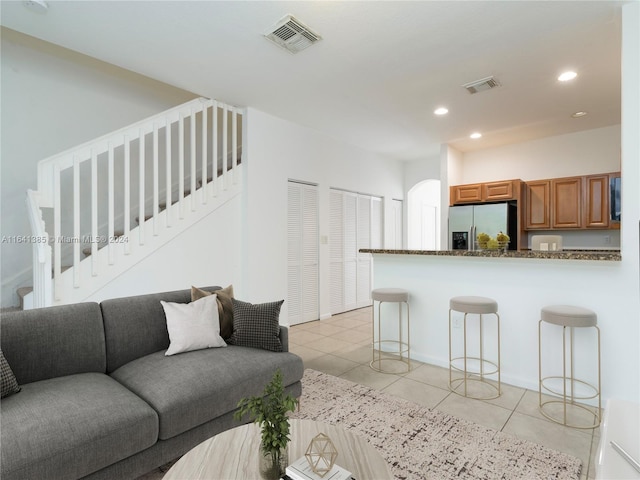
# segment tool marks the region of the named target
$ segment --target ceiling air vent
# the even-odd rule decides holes
[[[500,86],[500,83],[492,76],[478,80],[462,85],[469,93],[473,94]]]
[[[265,36],[268,39],[291,53],[297,53],[307,48],[323,38],[291,15],[287,15],[276,24]]]

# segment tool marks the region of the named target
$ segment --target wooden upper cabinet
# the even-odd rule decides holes
[[[521,184],[521,180],[507,180],[503,181],[460,185],[450,187],[450,204],[453,205],[469,203],[492,202],[515,200],[519,200],[519,189]]]
[[[551,217],[553,229],[567,229],[580,228],[582,225],[582,187],[583,177],[569,177],[565,178],[551,179],[551,197],[552,213]]]
[[[609,199],[609,174],[603,175],[594,175],[585,177],[584,188],[584,227],[589,228],[608,228],[610,216]]]
[[[526,182],[525,197],[525,229],[529,230],[536,229],[550,229],[551,225],[550,212],[550,188],[551,182],[547,180]]]
[[[463,203],[473,203],[482,201],[482,184],[470,184],[466,185],[462,185],[452,186],[450,189],[450,201],[451,205]]]
[[[510,180],[508,181],[503,181],[487,183],[482,183],[482,196],[484,201],[491,201],[512,200],[517,198],[517,191],[514,187],[515,181]]]

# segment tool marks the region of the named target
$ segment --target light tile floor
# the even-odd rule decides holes
[[[379,373],[370,368],[372,332],[370,307],[333,316],[329,319],[292,326],[289,331],[290,350],[303,358],[305,368],[309,368],[347,379],[449,414],[576,456],[583,461],[581,480],[596,478],[594,460],[599,440],[599,428],[592,430],[580,430],[562,426],[548,420],[538,412],[538,392],[503,384],[503,394],[495,400],[482,401],[465,398],[449,391],[447,369],[413,361],[410,373],[396,374]]]

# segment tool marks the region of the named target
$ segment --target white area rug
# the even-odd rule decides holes
[[[523,479],[580,479],[581,461],[575,457],[445,414],[358,384],[307,368],[302,381],[303,387],[300,411],[293,414],[294,418],[311,419],[341,426],[367,439],[386,458],[396,479],[427,479],[431,480],[468,479],[492,480]]]

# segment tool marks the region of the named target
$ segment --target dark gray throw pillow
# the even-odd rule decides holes
[[[227,342],[232,345],[258,348],[282,353],[283,349],[279,336],[279,317],[281,306],[284,300],[260,304],[253,304],[241,301],[232,298],[233,306],[233,333]]]
[[[4,355],[0,349],[0,366],[1,394],[0,398],[4,398],[12,394],[20,391],[21,389],[17,382],[14,374]]]

